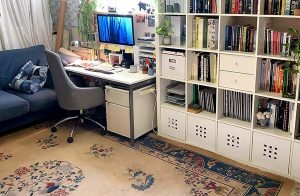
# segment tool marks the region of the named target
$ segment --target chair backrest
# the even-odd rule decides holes
[[[76,91],[77,87],[70,79],[65,71],[59,55],[55,53],[45,49],[45,53],[49,66],[52,77],[55,90],[57,95],[58,101],[60,106],[65,109],[69,109],[74,97],[73,97],[71,92]]]

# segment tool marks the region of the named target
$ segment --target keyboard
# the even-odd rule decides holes
[[[107,63],[100,63],[102,64],[94,65],[84,68],[87,70],[91,71],[98,72],[106,74],[113,74],[113,72],[112,72],[114,69],[111,64]]]

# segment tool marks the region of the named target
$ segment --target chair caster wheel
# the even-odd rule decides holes
[[[56,131],[57,133],[57,128],[56,127],[52,127],[51,130],[51,132],[55,133]]]
[[[68,137],[67,140],[68,143],[73,143],[73,137]]]
[[[106,135],[108,131],[105,129],[106,130],[102,130],[101,129],[100,134],[104,136],[105,135]]]

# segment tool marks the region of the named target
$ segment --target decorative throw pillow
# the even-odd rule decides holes
[[[30,93],[34,93],[42,89],[47,79],[47,75],[48,67],[46,66],[40,66],[32,65],[34,64],[30,61],[29,61],[22,67],[18,74],[12,81],[9,85],[12,88],[18,90],[22,92]]]

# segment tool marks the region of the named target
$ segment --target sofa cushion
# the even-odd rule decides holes
[[[32,112],[34,112],[46,109],[52,107],[54,107],[58,105],[56,94],[54,90],[53,89],[45,88],[44,88],[39,91],[33,94],[21,93],[23,92],[16,91],[11,89],[7,90],[7,92],[15,95],[20,97],[25,100],[29,102],[29,110]]]
[[[8,85],[12,88],[19,91],[29,93],[35,93],[41,89],[42,89],[47,79],[47,75],[48,67],[44,66],[39,66],[33,65],[32,61],[29,61],[22,67],[17,76],[15,76],[11,83]]]
[[[29,102],[15,95],[2,91],[0,91],[0,121],[3,121],[11,119],[25,114],[29,112]]]
[[[27,48],[21,49],[2,51],[0,53],[0,88],[8,88],[8,85],[18,73],[22,66],[28,62],[29,61],[33,61],[31,62],[35,65],[42,66],[47,66],[47,60],[45,56],[44,51],[45,49],[43,45],[37,45],[39,46],[35,46]]]

